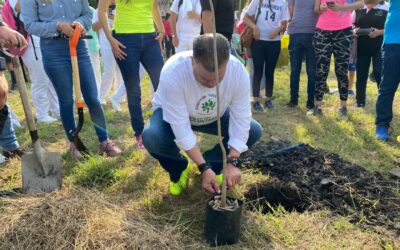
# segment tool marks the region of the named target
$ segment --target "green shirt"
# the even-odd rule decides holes
[[[153,0],[116,0],[116,14],[114,22],[114,29],[117,34],[149,33],[155,32],[155,30],[152,13],[153,5]]]

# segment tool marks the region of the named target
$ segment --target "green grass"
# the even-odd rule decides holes
[[[109,104],[105,109],[110,137],[125,151],[122,156],[115,158],[93,155],[88,161],[79,163],[73,160],[67,152],[68,146],[61,124],[38,125],[42,143],[47,150],[61,152],[63,156],[63,191],[35,197],[0,198],[0,249],[21,248],[56,249],[60,248],[73,249],[122,249],[126,248],[157,249],[204,249],[208,248],[202,238],[202,234],[207,196],[201,189],[201,180],[193,165],[188,190],[180,197],[171,197],[168,193],[168,176],[146,151],[136,151],[126,102],[121,113],[115,113]],[[365,110],[354,109],[354,99],[349,100],[349,119],[344,121],[338,119],[339,98],[335,95],[327,96],[324,102],[324,117],[306,117],[305,97],[306,76],[302,73],[300,106],[289,110],[282,108],[289,99],[289,71],[287,67],[276,71],[275,100],[275,110],[253,116],[264,125],[264,140],[275,138],[308,143],[317,148],[338,154],[345,159],[371,170],[378,171],[400,167],[400,150],[396,138],[399,134],[399,100],[395,101],[394,109],[395,115],[392,125],[394,129],[389,143],[379,142],[374,137],[374,102],[377,93],[375,84],[368,83],[368,102]],[[291,213],[277,207],[273,213],[263,215],[260,207],[257,211],[248,210],[244,213],[241,242],[237,246],[225,247],[230,249],[399,249],[399,239],[386,229],[367,230],[348,222],[347,218],[333,215],[328,211]],[[20,161],[12,160],[8,164],[0,166],[0,189],[9,189],[21,186]],[[269,178],[253,170],[245,170],[241,183],[232,193],[241,198],[249,185]],[[86,123],[80,135],[91,152],[97,153],[97,141],[87,110],[85,110]],[[147,77],[143,84],[143,107],[146,121],[151,116],[149,82]],[[24,117],[18,94],[10,94],[9,103],[20,118]],[[30,148],[29,134],[26,127],[17,131],[18,139],[23,147]],[[214,137],[199,135],[202,150],[212,146],[217,141]],[[329,79],[330,88],[337,87],[332,74]]]

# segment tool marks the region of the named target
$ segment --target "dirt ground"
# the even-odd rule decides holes
[[[362,228],[371,228],[377,231],[382,228],[400,236],[400,195],[399,191],[400,183],[398,179],[392,179],[377,172],[371,172],[360,166],[354,165],[341,159],[338,155],[315,149],[308,145],[303,145],[288,152],[280,152],[281,149],[293,146],[289,141],[278,141],[260,142],[247,153],[244,158],[244,165],[260,170],[263,174],[271,176],[268,180],[251,186],[245,196],[248,201],[253,201],[254,205],[261,204],[265,212],[269,212],[280,204],[288,211],[294,210],[299,212],[329,209],[334,214],[348,217],[351,223],[359,224]]]

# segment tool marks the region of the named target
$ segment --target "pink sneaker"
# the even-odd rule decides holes
[[[99,146],[100,153],[105,153],[108,155],[106,156],[114,157],[119,155],[122,153],[121,149],[110,140],[107,140],[100,143]]]
[[[69,150],[71,154],[74,159],[79,160],[83,159],[83,156],[76,147],[74,143],[70,143],[70,145]]]
[[[139,136],[135,136],[136,144],[138,149],[145,149],[145,148],[142,142],[142,137],[140,134]]]

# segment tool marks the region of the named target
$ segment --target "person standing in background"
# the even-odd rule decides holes
[[[201,12],[202,8],[201,5],[200,0],[174,0],[174,1],[171,7],[171,16],[170,18],[172,34],[172,38],[173,44],[177,53],[183,51],[192,50],[193,46],[193,42],[194,38],[200,34],[201,28]]]
[[[215,18],[216,32],[221,34],[227,38],[230,42],[234,30],[235,20],[236,0],[213,0],[213,2],[215,13]],[[209,0],[201,0],[201,4],[202,12],[201,16],[202,20],[202,27],[201,34],[208,33],[212,33],[212,14],[210,5]]]
[[[173,44],[173,40],[171,27],[170,20],[170,15],[168,12],[165,17],[163,19],[163,24],[165,32],[164,43],[164,47],[167,59],[172,55],[176,54],[175,53],[175,48]]]
[[[389,129],[393,116],[393,102],[395,94],[400,82],[400,69],[399,71],[400,60],[400,1],[396,0],[391,0],[390,3],[389,12],[386,20],[383,45],[383,61],[382,80],[379,89],[376,106],[376,130],[375,134],[377,139],[385,141],[389,140]]]
[[[306,60],[306,68],[308,84],[307,85],[307,99],[306,106],[308,110],[312,109],[314,105],[315,77],[315,56],[313,44],[313,38],[316,24],[319,16],[314,12],[314,0],[289,0],[288,4],[289,12],[288,34],[290,35],[289,49],[291,70],[290,77],[290,100],[286,107],[292,108],[298,106],[300,76],[304,56]]]
[[[316,27],[317,27],[314,37],[314,44],[316,59],[316,74],[315,97],[315,107],[306,114],[311,115],[322,115],[322,102],[324,94],[328,88],[327,79],[329,72],[332,53],[334,55],[335,65],[335,71],[338,82],[338,86],[340,97],[340,101],[339,118],[343,119],[347,118],[348,112],[347,108],[348,90],[349,81],[348,76],[348,68],[349,60],[353,38],[351,14],[353,10],[362,8],[364,4],[362,0],[315,0],[315,4],[314,9],[317,14],[320,14]]]
[[[161,71],[163,64],[163,59],[161,50],[165,32],[163,27],[157,0],[116,0],[116,15],[115,17],[113,31],[110,30],[108,22],[108,14],[109,0],[100,0],[98,10],[99,19],[106,36],[111,46],[124,80],[127,94],[128,106],[131,118],[131,125],[134,131],[135,135],[136,144],[139,149],[144,149],[141,135],[144,128],[144,122],[141,104],[141,91],[139,71],[141,61],[149,75],[155,91],[157,89]]]

